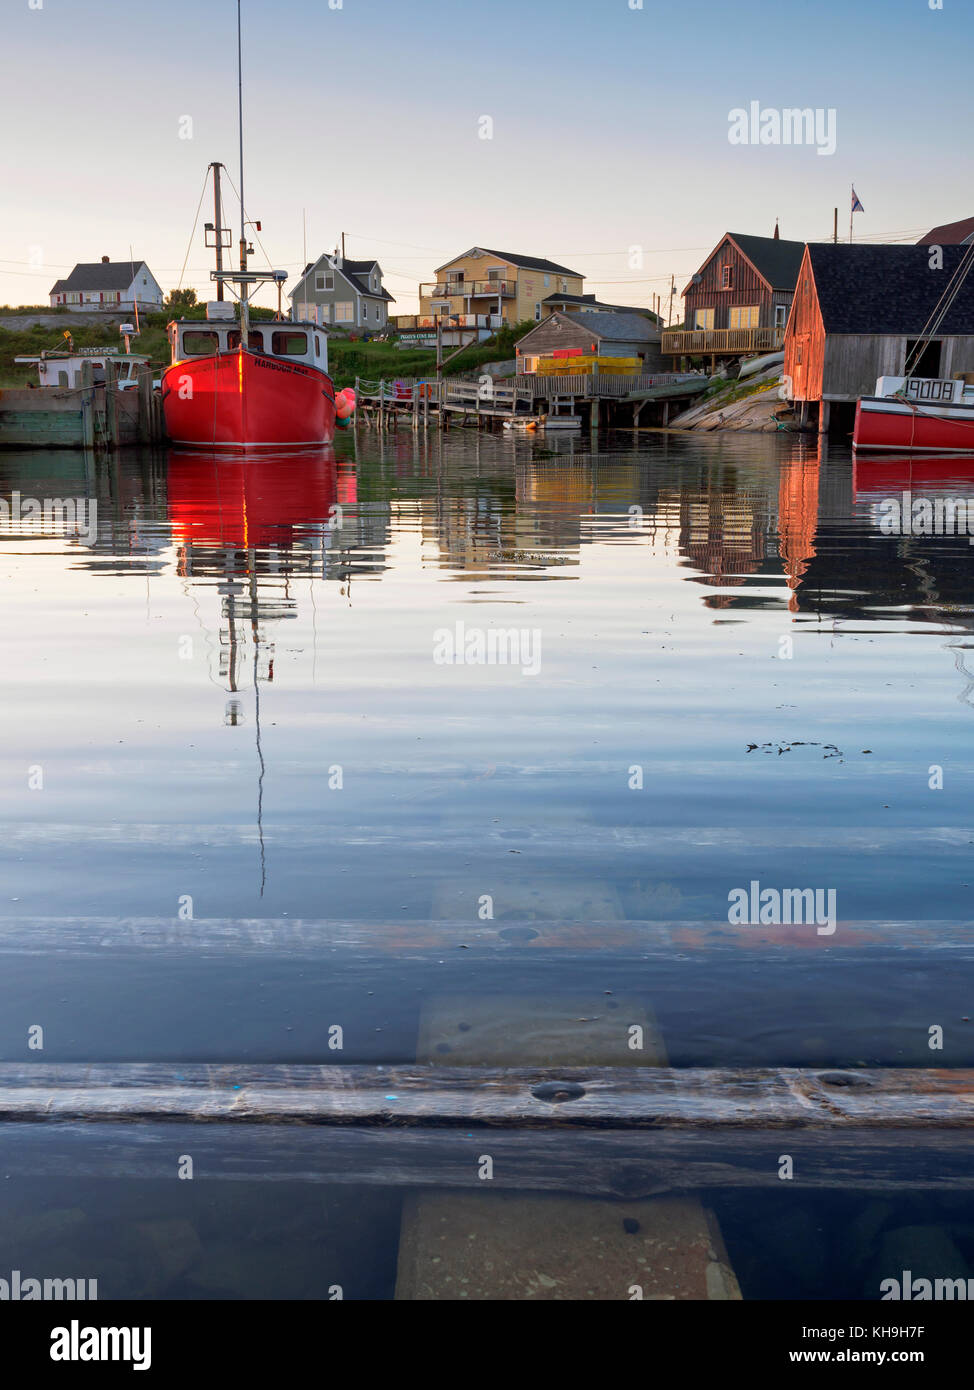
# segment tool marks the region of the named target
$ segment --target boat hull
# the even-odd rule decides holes
[[[163,375],[162,392],[166,434],[175,445],[213,449],[263,449],[317,446],[333,442],[335,428],[335,390],[327,373],[301,362],[291,362],[245,349],[217,355],[183,360],[170,366]]]
[[[940,406],[916,405],[901,398],[885,397],[863,397],[857,402],[852,448],[863,451],[933,454],[970,454],[974,449],[974,405],[953,404]]]

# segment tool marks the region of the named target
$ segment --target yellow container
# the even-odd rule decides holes
[[[628,358],[586,355],[568,358],[538,357],[537,374],[549,376],[562,376],[591,374],[596,367],[599,374],[639,374],[641,367],[640,358]]]

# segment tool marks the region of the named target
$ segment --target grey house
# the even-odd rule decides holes
[[[291,301],[291,317],[327,326],[373,332],[384,331],[388,323],[388,305],[395,300],[383,286],[381,266],[375,260],[345,260],[337,252],[331,255],[323,255],[306,267],[296,286],[289,294]]]
[[[655,372],[663,369],[660,348],[661,330],[653,319],[640,312],[606,312],[580,308],[576,313],[569,314],[556,310],[518,341],[516,349],[519,374],[536,372],[538,359],[563,349],[584,355],[640,358],[642,372]]]
[[[164,296],[161,288],[144,261],[127,260],[112,263],[107,256],[97,263],[78,263],[69,276],[56,282],[50,292],[50,307],[68,307],[79,310],[133,312],[136,302],[141,308],[157,309],[162,306]]]

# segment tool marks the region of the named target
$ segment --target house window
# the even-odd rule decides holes
[[[272,352],[276,355],[305,355],[308,350],[308,341],[307,334],[302,332],[289,332],[281,331],[272,333]]]
[[[715,312],[714,308],[705,308],[695,310],[694,327],[699,330],[711,330],[714,328]]]
[[[542,306],[541,302],[536,302],[535,307],[535,320],[540,322],[542,317]]]
[[[543,282],[545,289],[550,287],[550,274],[545,274],[543,278]]]
[[[320,322],[324,324],[330,321],[330,316],[331,306],[328,304],[323,304],[319,306],[320,310]]]
[[[726,264],[721,267],[720,276],[720,285],[721,289],[731,289],[733,286],[732,265]]]
[[[354,322],[354,306],[353,302],[345,301],[335,303],[335,322]]]
[[[757,327],[759,320],[759,306],[736,306],[729,309],[729,329],[748,329]]]
[[[563,294],[567,293],[567,280],[563,278],[561,281],[561,291]]]
[[[372,288],[374,291],[378,289],[378,277],[375,275],[373,275],[371,281]]]
[[[783,329],[786,325],[788,313],[788,306],[783,304],[775,305],[775,329]]]
[[[323,292],[332,291],[334,288],[334,276],[329,274],[321,273],[315,273],[315,290]]]

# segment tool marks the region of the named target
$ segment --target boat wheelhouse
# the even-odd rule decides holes
[[[290,363],[299,362],[324,372],[328,371],[327,334],[321,327],[312,323],[287,319],[256,320],[248,329],[247,348],[251,351]],[[178,320],[168,326],[173,365],[186,361],[237,352],[241,346],[240,324],[219,311],[233,306],[215,303],[209,306],[207,320]]]

